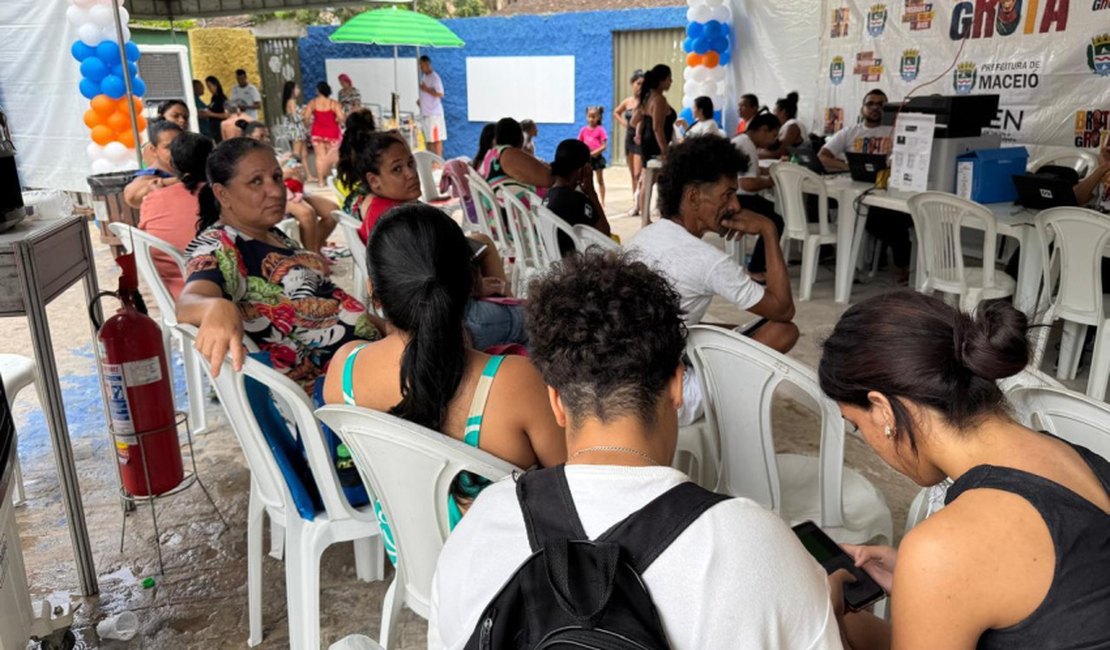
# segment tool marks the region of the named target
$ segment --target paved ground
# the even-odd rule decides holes
[[[246,511],[250,476],[218,403],[207,404],[211,430],[196,438],[196,461],[201,475],[231,527],[224,529],[198,489],[191,489],[158,507],[167,573],[159,577],[149,512],[141,510],[128,517],[124,549],[120,551],[121,512],[116,494],[115,468],[105,428],[82,292],[74,287],[48,307],[72,437],[101,586],[99,597],[80,600],[76,629],[83,648],[189,648],[246,647]],[[15,404],[28,500],[17,515],[33,596],[65,601],[78,587],[49,440],[33,391],[24,391]],[[322,558],[322,627],[325,644],[351,633],[377,634],[386,581],[366,585],[356,580],[349,545],[328,550]],[[832,269],[821,268],[812,301],[798,304],[797,320],[803,335],[792,356],[815,366],[819,342],[845,308],[832,302]],[[849,437],[845,461],[877,485],[889,501],[898,532],[916,488],[882,464],[862,443]],[[815,418],[800,404],[783,399],[774,413],[777,450],[816,454],[819,438]],[[288,646],[282,563],[265,558],[264,649]],[[623,168],[607,169],[608,203],[615,231],[627,240],[639,227],[639,218],[617,217],[631,205],[628,175]],[[99,641],[93,628],[103,616],[125,610],[138,613],[142,634],[129,643]],[[30,353],[30,336],[23,318],[4,318],[0,352]],[[407,610],[402,619],[402,648],[424,648],[424,622]],[[97,243],[101,288],[114,288],[117,275],[106,247]],[[855,287],[854,300],[890,288],[886,275]],[[729,305],[713,304],[711,316],[729,323],[739,316]],[[342,261],[335,270],[341,284],[350,285],[350,261]],[[141,580],[155,574],[157,588],[144,591]]]

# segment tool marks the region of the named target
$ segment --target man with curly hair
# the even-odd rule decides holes
[[[668,281],[641,262],[613,253],[590,252],[566,258],[530,288],[526,316],[532,359],[545,380],[555,418],[566,429],[568,452],[565,475],[573,505],[587,538],[594,539],[688,477],[669,466],[677,444],[677,411],[683,399],[685,328],[678,296]],[[841,643],[824,570],[809,555],[779,517],[748,499],[730,498],[712,506],[680,533],[641,575],[671,646],[677,650],[725,648],[841,648]],[[432,588],[428,648],[462,648],[473,633],[485,608],[532,551],[513,479],[507,478],[485,489],[442,548]]]
[[[642,259],[669,279],[680,296],[686,323],[701,323],[714,295],[720,295],[740,309],[760,316],[760,320],[744,329],[744,334],[783,353],[789,351],[797,341],[799,331],[792,321],[795,311],[788,274],[775,225],[767,218],[744,208],[738,195],[738,175],[745,173],[752,161],[723,138],[708,136],[689,139],[671,149],[659,178],[659,195],[663,219],[639,231],[631,240],[629,246]],[[730,238],[748,234],[761,236],[764,243],[766,262],[766,287],[759,285],[723,251],[701,239],[710,231]]]

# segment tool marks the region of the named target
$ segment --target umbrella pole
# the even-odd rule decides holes
[[[113,11],[118,47],[121,56],[123,79],[125,83],[125,95],[128,100],[128,106],[135,146],[136,156],[140,170],[143,167],[141,139],[137,123],[137,119],[132,88],[130,69],[130,64],[127,58],[122,28],[122,20],[118,3],[110,2]]]

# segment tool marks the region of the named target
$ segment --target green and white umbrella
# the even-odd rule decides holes
[[[397,89],[397,48],[401,46],[422,47],[461,47],[466,44],[447,27],[434,18],[403,8],[395,6],[364,12],[350,19],[337,29],[330,37],[331,42],[357,43],[390,46],[394,46],[394,93]]]

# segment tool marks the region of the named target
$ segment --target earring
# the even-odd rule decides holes
[[[895,430],[889,425],[884,426],[884,434],[887,439],[892,439],[894,436]]]

